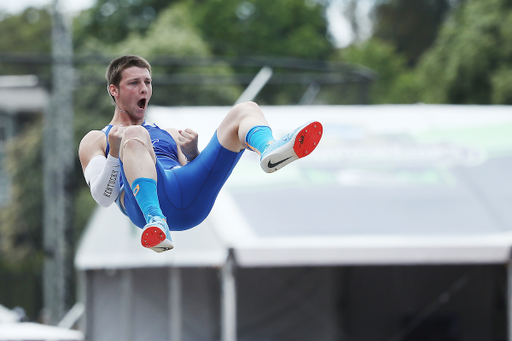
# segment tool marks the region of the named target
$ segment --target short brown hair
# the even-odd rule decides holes
[[[106,73],[107,85],[107,90],[111,83],[117,87],[119,87],[122,75],[122,71],[127,68],[134,66],[147,69],[151,76],[151,67],[148,61],[141,57],[136,55],[125,55],[112,60],[107,69]],[[114,100],[113,96],[109,93],[113,100]]]

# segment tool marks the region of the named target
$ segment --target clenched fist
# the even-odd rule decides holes
[[[179,135],[177,143],[183,153],[189,162],[195,159],[199,155],[198,144],[198,134],[191,129],[188,128],[184,130],[178,130]]]

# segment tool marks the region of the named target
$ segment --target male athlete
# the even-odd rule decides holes
[[[172,249],[173,245],[169,230],[176,231],[189,229],[201,223],[208,215],[220,190],[240,158],[246,147],[260,155],[260,164],[265,172],[273,172],[292,162],[309,154],[315,149],[323,133],[322,126],[318,121],[305,124],[280,140],[275,141],[268,123],[258,105],[253,102],[237,104],[230,110],[217,129],[208,145],[200,152],[198,148],[198,134],[192,130],[162,129],[145,121],[145,113],[152,95],[151,65],[140,56],[128,55],[113,59],[108,68],[106,74],[108,85],[107,90],[116,107],[110,124],[102,130],[94,130],[85,135],[79,146],[79,155],[85,178],[94,199],[102,206],[107,207],[115,201],[123,213],[127,215],[135,225],[143,229],[141,242],[144,247],[160,252]]]

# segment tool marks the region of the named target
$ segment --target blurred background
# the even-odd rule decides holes
[[[120,0],[74,1],[20,0],[0,3],[0,173],[0,304],[9,308],[22,307],[24,321],[49,322],[43,298],[45,258],[52,254],[51,248],[45,247],[45,203],[49,197],[44,188],[45,116],[49,117],[58,100],[54,95],[64,87],[70,102],[73,157],[72,173],[66,175],[65,192],[70,211],[65,236],[70,260],[85,226],[96,206],[83,179],[76,152],[79,141],[89,130],[101,128],[111,120],[113,108],[105,91],[104,71],[111,59],[123,54],[139,54],[153,65],[154,92],[151,104],[161,106],[231,106],[258,72],[265,66],[271,67],[274,74],[254,100],[261,105],[367,105],[390,104],[452,104],[507,105],[512,103],[512,3],[505,0]],[[76,301],[74,272],[68,269],[66,285],[70,287],[65,306],[69,309]],[[71,50],[59,55],[58,26],[70,39]],[[60,82],[55,67],[67,64],[72,70],[71,83]]]

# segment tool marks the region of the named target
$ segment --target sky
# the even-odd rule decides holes
[[[23,0],[9,1],[0,1],[0,10],[13,14],[22,12],[26,8],[30,6],[39,8],[48,5],[52,3],[52,0]],[[60,0],[61,4],[66,11],[74,12],[86,9],[92,6],[95,0]]]
[[[344,7],[348,0],[332,0],[329,8],[327,12],[327,17],[329,24],[329,30],[336,47],[344,47],[351,43],[353,39],[352,31],[348,22],[343,15]],[[0,3],[0,11],[14,14],[22,12],[26,8],[30,6],[39,8],[51,4],[53,0],[17,0],[13,1],[3,0]],[[361,38],[364,39],[370,36],[370,23],[368,14],[373,4],[374,0],[358,0],[358,14],[361,26]],[[63,10],[73,13],[89,8],[94,4],[95,0],[59,0]]]

